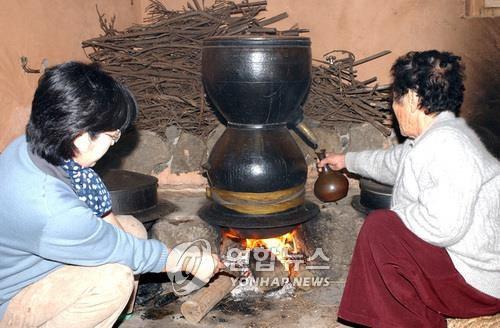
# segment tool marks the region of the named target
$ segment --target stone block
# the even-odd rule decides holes
[[[151,229],[152,238],[156,239],[164,243],[168,248],[172,248],[178,244],[186,242],[190,242],[200,239],[207,240],[213,248],[213,252],[216,252],[218,233],[212,226],[202,220],[195,214],[184,211],[176,212],[156,222]]]
[[[336,129],[316,128],[313,130],[316,135],[318,139],[318,143],[320,148],[326,149],[327,152],[334,152],[338,153],[342,152],[342,146],[339,133]]]
[[[207,147],[207,149],[208,155],[217,141],[222,135],[226,129],[226,126],[222,124],[219,124],[216,128],[212,130],[208,136],[206,143]]]
[[[150,232],[153,238],[160,240],[170,248],[180,243],[193,241],[199,239],[206,239],[214,248],[218,239],[218,231],[213,227],[201,219],[197,214],[200,207],[206,203],[206,197],[204,193],[198,193],[166,192],[160,191],[159,195],[176,205],[177,210],[161,219],[154,224]]]
[[[201,171],[201,166],[207,158],[206,145],[200,137],[184,132],[183,131],[180,135],[178,140],[174,147],[172,154],[171,172],[176,174],[197,171]]]
[[[178,141],[179,135],[180,137],[181,131],[174,125],[170,125],[172,126],[168,126],[165,131],[165,136],[168,142],[172,144],[174,144]]]
[[[117,144],[110,148],[106,154],[98,163],[96,170],[113,169],[123,169],[147,174],[151,174],[154,168],[161,164],[169,161],[171,157],[171,147],[159,136],[153,132],[145,130],[134,130],[123,135]]]
[[[383,134],[370,124],[368,123],[364,123],[360,124],[354,124],[350,127],[349,132],[349,144],[346,151],[352,152],[375,149],[383,148],[386,144],[386,139]]]

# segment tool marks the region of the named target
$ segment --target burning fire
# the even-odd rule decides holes
[[[296,228],[291,231],[283,235],[274,238],[258,239],[239,239],[237,232],[229,230],[225,233],[226,237],[236,240],[241,240],[242,246],[248,249],[264,248],[270,250],[289,272],[290,270],[290,262],[289,260],[291,255],[301,253],[302,247],[297,234],[297,230]]]

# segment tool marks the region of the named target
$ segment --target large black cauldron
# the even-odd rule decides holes
[[[290,117],[298,111],[300,106],[305,99],[311,83],[311,57],[310,42],[309,38],[291,37],[282,37],[264,38],[220,37],[206,40],[203,44],[202,57],[202,77],[205,89],[210,99],[227,121],[231,123],[256,124],[287,123]]]
[[[205,167],[210,187],[207,193],[213,202],[202,208],[199,215],[204,219],[219,226],[251,230],[252,234],[262,237],[277,234],[318,214],[318,207],[304,200],[307,166],[303,155],[286,126],[298,124],[302,116],[301,106],[309,90],[311,81],[311,58],[310,39],[301,37],[240,37],[217,37],[204,40],[202,52],[202,79],[208,97],[227,122],[227,129],[214,146]]]

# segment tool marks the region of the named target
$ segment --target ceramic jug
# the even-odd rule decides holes
[[[346,196],[348,191],[348,181],[346,177],[341,173],[332,169],[326,164],[320,171],[318,168],[318,177],[314,185],[314,193],[316,197],[320,200],[324,202],[331,202],[339,200]],[[324,148],[321,151],[317,153],[318,159],[321,160],[325,158],[326,154]]]

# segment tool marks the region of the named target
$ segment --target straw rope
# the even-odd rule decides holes
[[[448,319],[447,323],[448,323],[447,327],[450,328],[496,328],[500,327],[500,313],[492,316],[485,316],[468,319]]]

